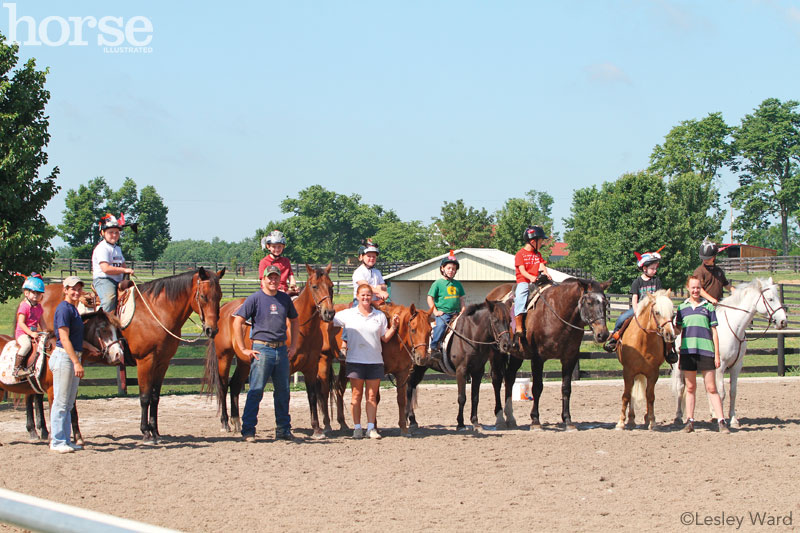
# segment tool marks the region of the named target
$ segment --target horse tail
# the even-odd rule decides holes
[[[678,400],[681,413],[685,413],[685,395],[684,376],[678,365],[676,363],[672,368],[671,374],[670,387],[675,397]]]
[[[418,390],[419,390],[418,386],[415,386],[412,391],[411,402],[411,406],[414,411],[418,408]]]
[[[645,395],[646,379],[643,374],[637,374],[634,379],[634,384],[632,390],[631,396],[634,406],[637,411],[643,412],[646,407],[646,399]]]
[[[207,345],[205,366],[204,373],[202,380],[201,391],[207,395],[213,394],[221,390],[221,384],[219,374],[219,364],[214,339],[212,338]],[[219,396],[217,396],[218,406],[220,405]]]

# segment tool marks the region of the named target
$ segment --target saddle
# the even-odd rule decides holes
[[[452,363],[450,355],[450,349],[452,344],[454,333],[454,329],[461,316],[460,314],[448,324],[447,332],[441,344],[442,356],[441,367],[441,371],[450,376],[455,376],[455,368]]]
[[[533,309],[540,298],[542,293],[547,289],[555,285],[556,284],[545,277],[545,281],[539,282],[539,281],[529,284],[528,299],[526,304],[525,311],[528,312]]]
[[[16,357],[19,346],[15,340],[6,344],[0,355],[0,382],[6,385],[15,385],[27,381],[37,393],[43,393],[41,382],[46,372],[46,362],[47,356],[46,349],[49,341],[52,335],[50,332],[39,332],[36,337],[32,342],[32,347],[31,352],[24,363],[24,368],[29,370],[30,374],[20,379],[14,376],[14,369]]]
[[[135,298],[133,294],[134,289],[133,284],[130,280],[124,280],[118,285],[116,314],[120,321],[122,329],[128,328],[133,318],[135,311]]]

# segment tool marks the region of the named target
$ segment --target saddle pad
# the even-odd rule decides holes
[[[453,365],[449,354],[455,327],[461,315],[459,315],[449,323],[449,327],[442,343],[442,360],[443,364],[442,366],[445,373],[451,376],[455,376],[455,369]]]
[[[36,347],[39,353],[34,366],[33,372],[30,378],[16,379],[13,374],[17,353],[19,346],[15,340],[6,344],[0,355],[0,382],[6,385],[14,385],[19,384],[25,381],[29,381],[31,385],[38,393],[42,393],[41,387],[39,382],[43,376],[46,369],[44,365],[47,358],[44,356],[45,342],[40,342]]]
[[[131,287],[123,291],[120,291],[118,295],[118,300],[117,313],[121,323],[121,328],[124,329],[128,327],[132,320],[135,312],[135,298],[133,292],[135,287]]]

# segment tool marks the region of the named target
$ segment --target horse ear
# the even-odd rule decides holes
[[[311,266],[308,266],[310,265],[306,263],[305,265],[307,270],[307,272],[309,276],[313,275],[314,272]]]
[[[767,281],[767,285],[770,286],[774,285],[773,278],[770,276]]]
[[[325,269],[326,274],[329,274],[331,270],[332,266],[332,264],[333,263],[329,262]]]
[[[485,302],[487,304],[487,308],[488,308],[490,312],[495,310],[494,309],[495,307],[497,302],[493,301],[495,300],[486,299]]]
[[[226,271],[226,267],[224,267],[219,271],[217,273],[218,278],[222,278],[224,275]]]
[[[416,307],[414,303],[412,303],[409,308],[410,314],[413,315],[417,312]]]
[[[199,278],[201,280],[206,280],[209,278],[208,274],[202,265],[198,270]]]
[[[604,293],[608,288],[609,288],[613,281],[613,279],[608,279],[606,282],[600,283],[600,286]]]

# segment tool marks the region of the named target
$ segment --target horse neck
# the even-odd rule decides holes
[[[316,309],[316,305],[314,301],[311,286],[312,281],[310,278],[298,296],[294,303],[298,316],[300,326],[303,330],[314,327],[319,327],[320,318],[318,313],[314,315]]]
[[[758,301],[761,293],[752,288],[752,294],[748,294],[739,300],[738,304],[730,306],[737,309],[731,309],[727,307],[717,307],[718,320],[724,320],[740,339],[756,313]]]
[[[490,341],[494,339],[494,334],[491,325],[491,314],[488,308],[482,308],[477,310],[471,315],[464,317],[464,325],[462,333],[475,341],[482,342]],[[480,315],[485,315],[486,325],[482,326],[482,319]]]
[[[565,288],[557,292],[553,292],[551,297],[548,301],[558,313],[566,322],[571,323],[577,322],[584,325],[580,312],[580,300],[583,294],[578,284],[572,286],[563,284],[554,287],[543,294],[543,298],[547,296],[547,292],[554,291]],[[562,296],[560,292],[566,293]],[[554,317],[555,320],[559,320]]]
[[[167,296],[168,291],[165,287],[159,294],[155,295],[141,292],[141,297],[145,299],[149,307],[159,320],[166,328],[171,330],[182,327],[194,311],[192,305],[196,292],[194,281],[194,277],[191,277],[189,286],[180,295],[178,299],[173,300],[169,300]],[[157,305],[157,300],[163,296],[164,302],[173,303],[174,306],[167,305],[161,306]],[[137,315],[144,310],[137,305]],[[177,313],[174,311],[177,306]],[[151,313],[144,311],[149,315]]]

